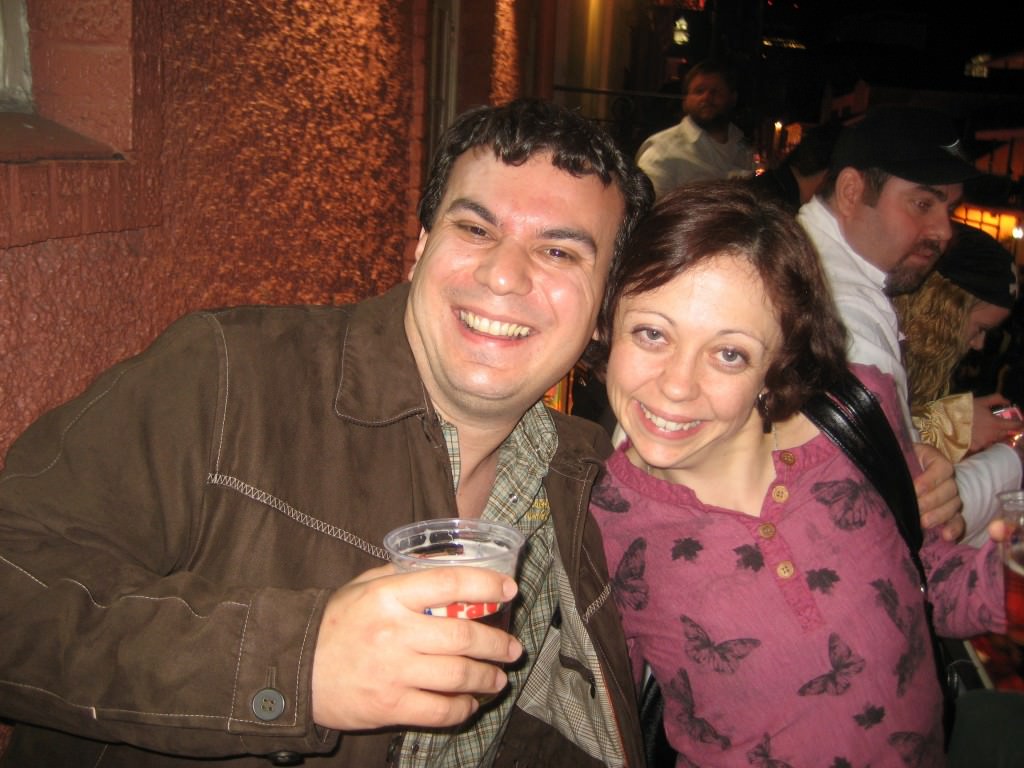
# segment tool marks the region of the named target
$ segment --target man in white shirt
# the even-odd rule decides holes
[[[737,102],[737,94],[734,76],[725,64],[706,59],[693,66],[685,77],[684,117],[681,122],[646,139],[637,152],[637,163],[652,181],[657,199],[678,185],[691,181],[753,176],[753,154],[740,129],[730,121]]]
[[[958,136],[948,117],[930,110],[905,107],[884,107],[871,110],[863,120],[844,129],[833,155],[829,175],[815,198],[800,209],[799,219],[819,250],[839,310],[850,334],[849,351],[851,361],[873,365],[893,376],[901,397],[908,428],[916,435],[910,417],[906,372],[901,361],[899,322],[888,297],[915,290],[930,272],[952,235],[950,215],[961,199],[964,181],[981,173],[959,153]],[[996,451],[967,458],[956,464],[956,478],[966,526],[965,541],[978,545],[986,539],[986,526],[996,512],[995,493],[1021,486],[1021,460],[1014,450],[1008,446]],[[926,527],[934,522],[925,514],[921,520]],[[929,453],[923,446],[918,455]]]

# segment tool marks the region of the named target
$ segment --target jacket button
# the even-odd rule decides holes
[[[770,523],[764,523],[758,526],[758,534],[765,539],[769,539],[775,536],[776,532],[776,528],[774,524]]]
[[[788,489],[783,485],[777,485],[772,490],[771,494],[774,501],[781,503],[785,502],[789,497]]]
[[[282,750],[274,753],[271,753],[266,756],[273,766],[293,766],[302,764],[304,760],[302,755],[295,752]]]
[[[777,576],[782,579],[788,579],[793,577],[795,573],[795,567],[791,561],[783,561],[777,565],[776,570]]]
[[[796,458],[794,454],[787,450],[785,450],[780,453],[780,459],[785,465],[791,466],[796,463]]]
[[[278,691],[272,688],[266,688],[259,691],[254,697],[252,701],[252,711],[258,719],[265,721],[277,720],[285,711],[285,700],[283,695]]]

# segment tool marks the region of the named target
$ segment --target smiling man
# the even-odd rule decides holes
[[[351,766],[641,765],[643,750],[626,645],[611,601],[599,534],[587,508],[590,489],[610,445],[600,426],[546,409],[541,396],[574,365],[591,338],[610,267],[653,196],[649,181],[601,130],[575,113],[536,100],[466,112],[444,135],[419,206],[422,228],[410,282],[358,305],[343,307],[246,307],[189,315],[163,334],[150,349],[106,373],[81,397],[40,420],[12,447],[0,487],[0,715],[18,721],[7,759],[13,765],[171,766],[193,764]],[[516,581],[480,568],[439,569],[396,575],[380,543],[388,530],[411,521],[456,516],[504,521],[529,538]],[[424,609],[457,601],[512,602],[510,634],[478,622],[425,615]]]
[[[981,174],[962,154],[955,129],[947,115],[927,109],[890,106],[871,109],[862,121],[843,129],[834,151],[828,175],[815,199],[800,208],[799,218],[821,254],[836,303],[849,332],[849,354],[851,361],[875,366],[895,379],[908,429],[916,435],[910,416],[907,377],[901,358],[899,321],[889,297],[917,289],[934,266],[952,236],[951,214],[962,198],[963,182]],[[1007,446],[996,459],[968,458],[956,465],[956,485],[964,517],[949,518],[958,502],[920,491],[931,481],[917,479],[924,526],[952,520],[946,535],[955,535],[965,522],[967,542],[977,544],[985,540],[987,524],[995,513],[995,493],[1021,486],[1021,464],[1015,452]],[[929,446],[919,446],[919,455],[932,473],[945,464]]]

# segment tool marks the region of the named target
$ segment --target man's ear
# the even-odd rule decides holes
[[[408,278],[411,282],[418,263],[424,251],[427,239],[428,233],[425,229],[421,228],[419,239],[414,252],[414,261],[408,273]]]
[[[862,172],[852,167],[846,167],[841,170],[836,179],[835,190],[833,201],[836,212],[845,219],[852,216],[857,207],[862,204],[865,185],[865,180]]]

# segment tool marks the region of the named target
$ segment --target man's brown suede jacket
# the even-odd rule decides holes
[[[22,766],[180,766],[213,757],[234,765],[304,764],[355,767],[386,765],[400,731],[345,735],[319,728],[311,721],[311,666],[322,611],[331,591],[386,558],[379,544],[389,529],[412,520],[457,515],[447,450],[414,364],[402,324],[407,285],[380,297],[341,308],[243,308],[190,315],[172,326],[146,352],[105,372],[81,397],[39,419],[11,449],[0,483],[0,715],[18,721],[11,746],[0,764]],[[587,509],[591,485],[610,446],[597,425],[555,414],[560,442],[545,482],[560,551],[580,616],[597,652],[628,765],[641,766],[641,742],[626,648],[612,599],[598,530]],[[495,765],[598,765],[548,724],[516,708]],[[566,658],[561,674],[588,674]]]

